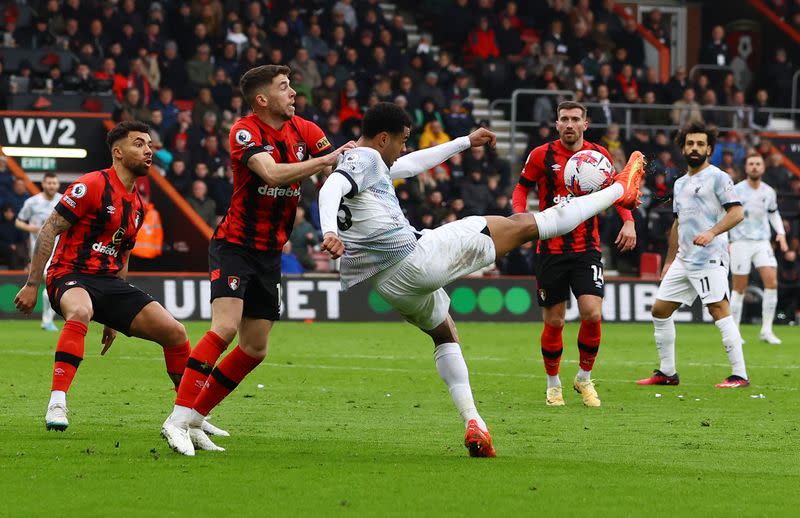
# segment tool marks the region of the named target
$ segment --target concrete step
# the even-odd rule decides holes
[[[482,98],[470,98],[470,102],[472,103],[474,108],[484,109],[488,109],[490,104],[488,99]]]
[[[379,7],[387,14],[396,12],[396,7],[394,3],[385,3],[381,2],[383,3],[379,3]]]
[[[497,138],[498,142],[503,141],[510,141],[511,137],[511,133],[507,131],[495,131]],[[521,142],[526,143],[528,138],[527,134],[519,132],[516,132],[516,142],[519,143]]]
[[[491,127],[495,132],[502,131],[506,132],[510,131],[510,121],[505,119],[499,119],[495,118],[490,120]]]
[[[482,109],[477,109],[473,110],[473,116],[477,119],[484,119],[482,118],[495,119],[502,118],[504,114],[502,110],[491,110],[484,108],[480,108]]]
[[[482,93],[480,88],[476,88],[474,87],[469,89],[469,94],[470,98],[480,98]]]

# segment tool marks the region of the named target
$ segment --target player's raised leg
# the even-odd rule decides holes
[[[627,208],[638,207],[639,187],[645,174],[645,161],[641,152],[635,151],[631,155],[625,168],[615,178],[615,182],[609,187],[587,195],[574,198],[537,213],[521,213],[508,217],[486,216],[488,227],[495,244],[497,258],[501,257],[526,242],[537,239],[548,239],[573,231],[581,222],[598,214],[616,203]]]
[[[66,321],[60,334],[55,353],[55,361],[52,378],[51,394],[45,419],[46,429],[51,430],[64,431],[68,426],[66,396],[78,368],[84,356],[85,338],[93,312],[92,301],[87,291],[79,287],[74,287],[64,292],[59,302],[61,312]]]
[[[476,408],[469,380],[469,373],[459,343],[457,331],[452,317],[448,314],[445,320],[438,326],[426,332],[434,341],[434,355],[437,371],[447,386],[454,403],[466,425],[465,444],[471,457],[495,457],[496,454],[488,428]]]
[[[764,292],[762,302],[762,325],[760,335],[761,340],[774,345],[778,345],[783,342],[773,333],[773,326],[778,297],[777,271],[776,267],[766,266],[758,268],[764,287]]]

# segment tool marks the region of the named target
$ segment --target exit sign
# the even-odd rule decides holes
[[[21,157],[21,167],[26,170],[47,171],[54,171],[56,168],[56,159],[52,158],[38,157]]]

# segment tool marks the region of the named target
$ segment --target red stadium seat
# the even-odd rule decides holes
[[[194,101],[192,100],[182,100],[176,99],[174,102],[176,106],[181,110],[179,111],[190,111],[192,110],[194,105]]]
[[[640,277],[644,279],[658,279],[661,271],[661,258],[660,254],[654,253],[642,253],[640,259]]]

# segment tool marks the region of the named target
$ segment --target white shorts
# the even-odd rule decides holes
[[[493,241],[486,231],[487,223],[485,217],[472,216],[431,230],[424,231],[414,251],[397,264],[376,275],[372,281],[376,291],[408,321],[424,331],[432,330],[445,321],[449,311],[449,296],[442,288],[455,280],[493,263],[496,255]]]
[[[756,240],[742,240],[732,242],[730,250],[731,272],[735,275],[749,275],[752,263],[756,268],[767,267],[777,268],[777,262],[771,245],[768,240],[754,241]]]
[[[728,268],[724,266],[717,266],[700,270],[687,270],[683,262],[676,258],[670,266],[657,291],[656,298],[661,300],[691,305],[699,295],[703,305],[715,303],[729,297]]]

